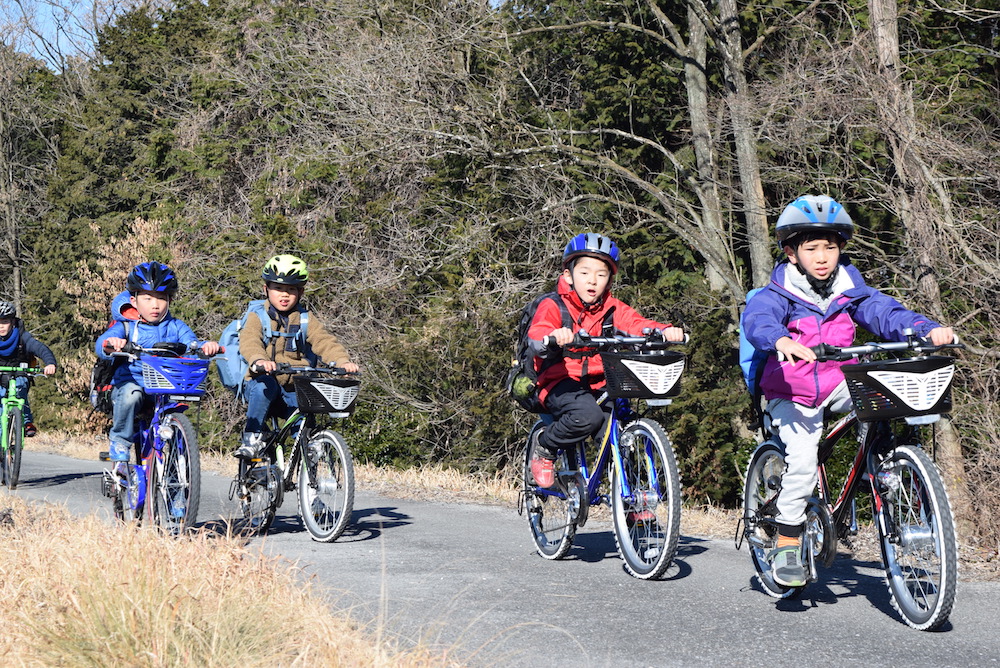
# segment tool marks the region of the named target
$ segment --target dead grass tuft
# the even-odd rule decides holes
[[[294,665],[421,666],[458,665],[453,661],[422,648],[404,651],[375,643],[344,616],[336,616],[299,576],[296,567],[275,559],[250,555],[238,541],[207,533],[176,540],[149,529],[134,529],[108,523],[92,515],[81,519],[60,508],[27,504],[16,497],[5,497],[10,504],[10,520],[0,526],[0,619],[5,620],[0,649],[7,665],[106,666],[269,666]]]

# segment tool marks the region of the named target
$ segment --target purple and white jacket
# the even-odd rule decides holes
[[[778,362],[775,343],[784,335],[810,348],[823,343],[841,347],[853,345],[857,324],[883,340],[898,341],[905,339],[904,331],[910,327],[918,336],[924,336],[940,325],[927,317],[906,309],[895,299],[865,284],[863,277],[853,265],[842,262],[834,280],[833,296],[822,307],[813,291],[803,289],[804,278],[785,261],[773,270],[770,284],[750,299],[742,316],[742,326],[747,338],[757,349],[771,354],[765,364],[760,386],[766,400],[782,398],[810,407],[817,407],[845,380],[840,367],[854,361],[807,363],[797,360],[794,367],[786,360]]]

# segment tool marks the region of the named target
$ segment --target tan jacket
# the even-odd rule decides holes
[[[251,367],[256,361],[269,360],[294,366],[309,366],[304,351],[288,351],[286,344],[294,339],[273,336],[271,342],[266,345],[262,343],[262,325],[257,314],[251,313],[240,333],[239,340],[240,353]],[[335,336],[328,332],[321,322],[310,312],[309,323],[307,329],[307,344],[310,350],[324,362],[330,364],[342,365],[351,361],[348,352]],[[289,314],[287,329],[280,328],[272,309],[268,309],[271,319],[272,332],[293,331],[300,325],[301,315],[297,310]],[[291,377],[286,374],[278,374],[277,379],[283,385],[290,385]],[[247,379],[258,375],[248,371]]]

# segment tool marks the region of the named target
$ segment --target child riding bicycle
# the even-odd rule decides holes
[[[197,344],[205,355],[213,355],[220,351],[216,341],[201,342],[186,323],[170,315],[169,307],[179,286],[175,273],[166,265],[156,262],[145,262],[134,267],[127,277],[126,288],[129,293],[129,303],[134,309],[116,309],[124,318],[118,319],[96,340],[95,351],[100,358],[110,358],[104,346],[119,353],[130,342],[146,348],[162,342],[182,343],[188,345]],[[142,363],[137,360],[118,366],[114,372],[112,393],[113,413],[109,453],[111,461],[128,462],[135,429],[135,417],[144,399]]]
[[[240,445],[234,453],[236,457],[248,458],[257,455],[263,442],[262,434],[266,418],[271,410],[286,418],[296,406],[297,402],[291,374],[274,374],[279,364],[286,363],[294,367],[312,366],[310,358],[331,362],[350,373],[356,373],[360,367],[351,361],[347,351],[331,333],[300,303],[308,277],[308,269],[304,261],[293,255],[284,254],[271,257],[261,270],[266,300],[256,317],[248,317],[239,335],[239,353],[250,366],[243,382],[243,394],[248,402],[245,426]],[[269,318],[271,335],[265,341],[263,319]],[[308,326],[303,328],[303,317],[308,318]]]
[[[37,340],[24,328],[23,323],[17,316],[14,304],[2,300],[0,304],[0,366],[14,367],[27,362],[33,357],[40,358],[44,364],[43,373],[48,376],[53,375],[56,370],[56,359],[49,347]],[[25,401],[23,410],[24,436],[33,437],[37,432],[28,400],[28,394],[31,383],[28,377],[19,377],[16,379],[17,397]],[[0,397],[6,396],[7,388],[5,384],[0,384]]]
[[[805,195],[788,204],[776,222],[776,237],[786,257],[772,271],[771,282],[748,301],[741,321],[748,340],[757,350],[769,353],[760,378],[760,388],[767,403],[766,413],[777,436],[784,445],[786,467],[777,501],[779,537],[776,548],[767,556],[775,582],[786,587],[804,586],[807,574],[801,556],[800,542],[808,499],[816,484],[818,447],[826,411],[845,413],[853,407],[841,367],[847,362],[817,362],[812,347],[822,343],[840,347],[853,344],[856,323],[884,340],[903,341],[908,329],[940,346],[954,341],[953,330],[905,308],[893,298],[866,285],[859,271],[840,253],[853,235],[854,224],[844,207],[828,196]]]
[[[594,435],[604,423],[605,413],[596,400],[605,381],[601,356],[595,351],[564,351],[562,346],[570,343],[581,329],[594,336],[601,335],[605,323],[624,334],[639,335],[645,330],[660,330],[665,341],[680,342],[685,335],[681,328],[643,318],[633,308],[611,295],[611,283],[618,270],[620,255],[617,245],[610,238],[594,233],[582,233],[570,240],[564,250],[557,292],[572,320],[573,328],[564,326],[560,305],[549,299],[541,301],[528,330],[529,348],[534,356],[539,399],[554,421],[546,429],[535,432],[531,473],[539,487],[551,488],[555,481],[555,462],[558,452]]]

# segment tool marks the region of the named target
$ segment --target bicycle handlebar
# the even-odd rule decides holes
[[[109,347],[106,341],[103,348],[108,355],[114,357],[126,357],[132,360],[136,359],[142,354],[164,357],[182,357],[192,355],[202,360],[211,359],[216,355],[209,355],[203,352],[195,343],[187,344],[176,342],[160,342],[149,348],[144,347],[132,342],[126,342],[121,351],[116,351]],[[220,346],[219,354],[225,353],[225,348]]]
[[[663,349],[670,346],[687,344],[690,340],[689,334],[685,333],[683,341],[675,342],[663,340],[661,329],[646,330],[643,335],[635,336],[630,335],[592,336],[583,329],[575,334],[574,340],[562,347],[609,347],[631,345],[638,345],[648,349]],[[551,335],[546,335],[542,340],[544,347],[555,345]]]
[[[836,361],[846,361],[860,356],[883,352],[887,352],[907,350],[919,353],[931,353],[948,348],[964,349],[965,345],[957,342],[956,336],[955,343],[936,345],[924,339],[910,336],[907,341],[893,342],[876,342],[857,346],[843,347],[838,347],[827,344],[821,344],[810,348],[817,356],[817,362]]]
[[[303,373],[314,372],[323,373],[340,376],[358,376],[360,373],[352,373],[347,371],[341,367],[333,366],[316,367],[310,366],[304,367],[292,365],[284,362],[280,362],[272,373],[277,374],[295,375]],[[250,365],[251,372],[258,373],[262,372],[256,363]]]

